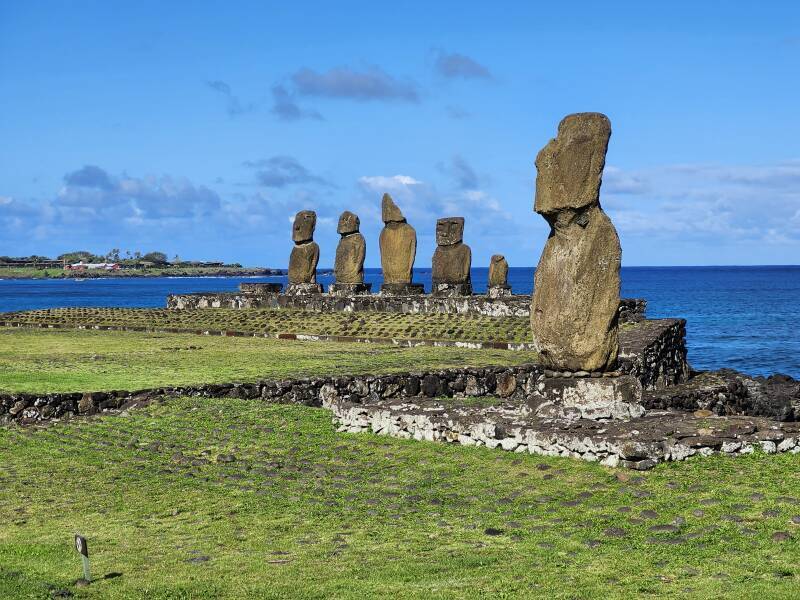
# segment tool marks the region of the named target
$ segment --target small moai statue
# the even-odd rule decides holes
[[[323,287],[316,282],[316,271],[319,259],[319,247],[313,240],[313,235],[316,223],[316,212],[304,209],[296,214],[293,225],[292,237],[295,244],[290,256],[288,274],[289,285],[286,290],[286,294],[293,295],[300,295],[321,293]]]
[[[488,278],[487,295],[493,299],[511,295],[511,288],[508,284],[508,263],[504,256],[499,254],[491,256]]]
[[[437,247],[432,258],[432,274],[433,294],[438,295],[455,296],[472,295],[470,270],[471,266],[471,249],[463,241],[464,217],[448,217],[437,220],[436,229],[436,237]]]
[[[347,295],[369,293],[372,284],[364,284],[364,271],[363,267],[366,253],[366,243],[363,235],[359,232],[360,220],[357,215],[349,211],[345,211],[340,215],[337,230],[341,237],[336,252],[334,269],[335,281],[329,288],[329,294],[334,295]]]
[[[380,235],[379,241],[383,276],[383,283],[381,287],[381,294],[390,295],[404,295],[424,293],[424,287],[420,284],[412,284],[413,267],[416,253],[417,238],[414,228],[406,222],[405,218],[388,193],[382,196],[382,219],[385,225]]]

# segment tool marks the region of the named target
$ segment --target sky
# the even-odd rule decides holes
[[[159,250],[185,259],[234,261],[253,266],[286,267],[291,246],[291,219],[299,209],[316,209],[320,267],[334,264],[337,216],[346,209],[358,213],[367,243],[366,267],[379,267],[380,198],[389,191],[419,235],[416,267],[428,267],[435,245],[435,220],[440,217],[465,216],[464,241],[473,249],[473,266],[488,266],[491,254],[505,254],[511,266],[535,266],[550,229],[533,210],[536,154],[556,133],[559,121],[570,112],[597,111],[610,116],[612,131],[600,200],[620,233],[624,265],[799,264],[800,255],[800,2],[777,2],[461,2],[49,2],[0,0],[0,255],[54,255],[73,250]]]

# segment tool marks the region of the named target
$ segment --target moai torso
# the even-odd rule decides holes
[[[399,209],[394,203],[389,195],[385,193],[382,203],[383,219],[385,226],[381,233],[379,242],[384,283],[393,284],[411,283],[416,250],[417,241],[415,229],[408,224]]]
[[[316,242],[311,241],[295,245],[290,255],[288,274],[288,279],[290,284],[305,283],[316,283],[316,271],[319,259],[319,247]]]
[[[451,217],[438,220],[436,232],[437,246],[432,259],[432,283],[437,284],[443,283],[452,284],[464,284],[470,282],[471,255],[471,249],[462,242],[463,236],[464,219],[460,217]]]
[[[288,274],[289,284],[316,283],[316,270],[319,258],[319,247],[313,240],[313,235],[316,223],[316,212],[306,210],[297,213],[294,220],[292,235],[295,245],[290,255]]]
[[[508,271],[508,264],[503,255],[493,255],[490,262],[488,280],[488,287],[507,287]]]

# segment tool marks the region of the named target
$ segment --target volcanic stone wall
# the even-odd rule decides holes
[[[263,380],[251,383],[208,384],[195,386],[165,387],[134,391],[121,391],[36,394],[0,394],[0,423],[15,423],[28,424],[68,416],[92,414],[126,409],[162,396],[193,396],[223,398],[261,399],[270,402],[321,406],[326,391],[352,402],[363,402],[387,399],[424,398],[460,396],[464,397],[496,395],[504,398],[520,400],[533,391],[538,381],[544,377],[543,368],[537,364],[509,367],[449,369],[430,372],[300,378],[292,380]]]
[[[403,403],[384,401],[363,404],[350,402],[331,393],[325,395],[324,406],[332,411],[339,431],[353,433],[367,432],[401,438],[443,442],[500,449],[511,452],[570,457],[639,470],[647,470],[664,461],[680,461],[696,455],[705,456],[716,454],[734,456],[751,454],[757,450],[771,454],[783,452],[800,453],[800,423],[782,423],[759,417],[733,416],[712,420],[690,413],[662,412],[654,411],[643,417],[607,422],[538,418],[522,407],[509,403],[486,407],[474,406],[451,406],[436,400],[421,400]]]
[[[471,314],[501,317],[507,316],[528,317],[530,313],[530,295],[512,295],[493,298],[483,295],[444,297],[425,294],[409,296],[388,296],[373,294],[346,296],[332,296],[325,294],[315,294],[294,296],[277,293],[252,294],[248,293],[198,293],[181,295],[169,295],[166,306],[171,309],[226,308],[240,309],[247,308],[296,309],[320,312],[331,312],[335,311],[356,312],[368,311],[410,314],[420,313]],[[642,299],[623,299],[619,306],[620,323],[637,322],[645,318],[646,301]]]
[[[646,391],[677,384],[687,380],[690,371],[687,359],[687,351],[685,343],[686,323],[684,319],[643,320],[634,328],[621,331],[620,338],[619,364],[622,370],[637,377]]]

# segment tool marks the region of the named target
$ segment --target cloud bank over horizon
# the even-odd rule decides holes
[[[539,252],[514,253],[517,243],[541,248],[549,229],[533,211],[518,214],[492,193],[470,162],[458,155],[437,164],[438,181],[427,181],[409,174],[363,175],[352,181],[332,181],[311,171],[294,157],[279,156],[242,162],[243,170],[252,180],[229,194],[178,176],[113,174],[96,165],[86,165],[63,175],[62,184],[51,197],[24,200],[0,195],[0,224],[5,238],[23,253],[56,254],[83,246],[99,251],[113,247],[137,247],[160,243],[169,245],[169,252],[182,255],[197,254],[210,259],[217,255],[186,250],[197,238],[205,240],[210,248],[220,249],[236,238],[238,247],[224,256],[228,260],[279,267],[284,264],[290,248],[290,222],[297,211],[311,208],[318,212],[317,240],[324,245],[323,258],[331,258],[338,239],[335,228],[339,213],[348,208],[361,216],[363,232],[373,238],[366,265],[379,266],[376,239],[381,227],[379,201],[384,192],[392,195],[420,236],[420,255],[417,266],[423,267],[435,247],[434,227],[437,217],[466,216],[465,240],[476,250],[476,262],[496,252],[505,252],[515,266],[535,266]],[[734,165],[678,164],[628,172],[610,164],[605,168],[600,200],[620,233],[625,248],[643,242],[655,247],[673,244],[697,244],[709,247],[741,246],[782,247],[795,252],[800,246],[800,160],[789,160],[770,165]]]

